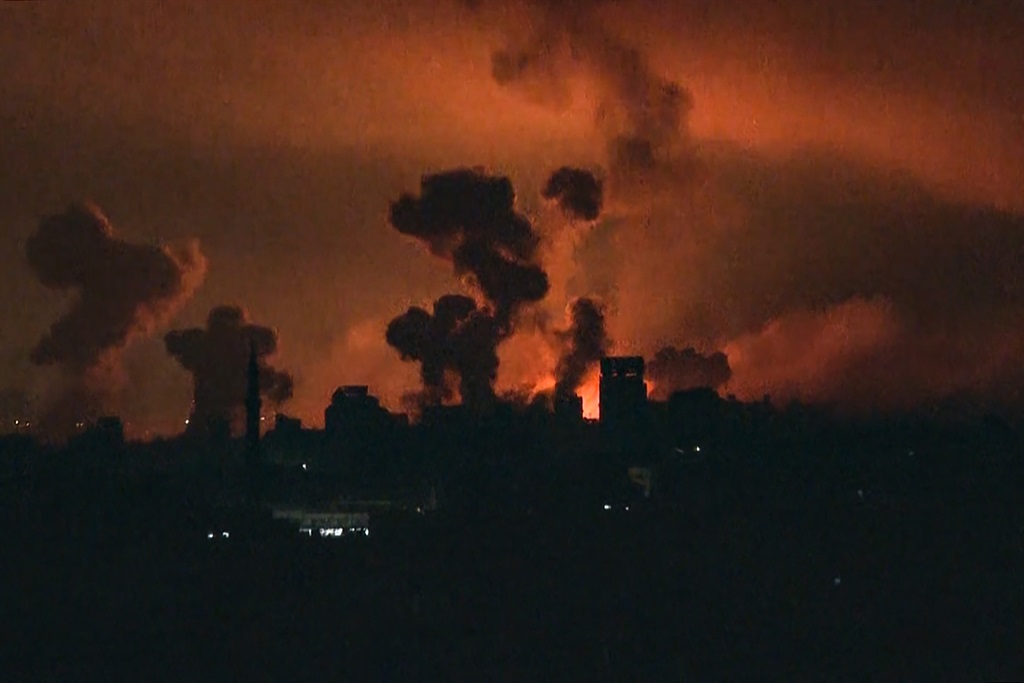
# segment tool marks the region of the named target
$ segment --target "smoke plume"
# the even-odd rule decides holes
[[[570,75],[582,69],[589,73],[597,87],[598,102],[594,113],[597,124],[605,139],[612,189],[617,198],[630,204],[636,194],[664,190],[682,190],[700,176],[702,167],[689,136],[689,117],[692,106],[691,94],[683,86],[656,73],[643,53],[612,35],[598,21],[594,11],[603,3],[599,0],[580,0],[563,2],[526,2],[529,30],[509,36],[507,45],[492,54],[492,74],[496,82],[529,93],[545,90],[551,93],[550,101],[563,101]]]
[[[563,335],[564,347],[556,371],[556,397],[564,397],[573,395],[581,384],[587,371],[595,365],[607,353],[610,343],[605,328],[604,306],[597,301],[587,298],[577,298],[570,306],[571,326]]]
[[[509,178],[488,175],[479,170],[457,169],[422,178],[420,197],[404,194],[390,207],[390,223],[401,233],[413,236],[426,243],[433,254],[450,261],[458,275],[468,275],[494,309],[495,317],[503,328],[509,325],[512,317],[523,304],[541,300],[548,291],[547,275],[536,261],[539,239],[528,219],[515,210],[515,193]]]
[[[570,167],[560,167],[550,176],[541,195],[546,199],[555,201],[568,218],[587,221],[595,221],[600,215],[603,202],[603,182],[589,171]]]
[[[691,347],[680,349],[668,345],[657,351],[653,359],[647,362],[647,376],[653,384],[650,396],[656,400],[666,400],[673,392],[699,388],[717,389],[729,381],[732,374],[728,358],[723,352],[715,352],[709,355],[703,355]]]
[[[496,348],[501,339],[494,317],[479,308],[472,298],[460,295],[444,295],[433,304],[433,315],[420,307],[413,307],[390,322],[386,332],[386,341],[401,354],[402,359],[420,362],[423,393],[419,398],[420,405],[436,405],[452,398],[453,392],[449,382],[449,373],[456,373],[459,378],[459,389],[462,402],[468,405],[481,406],[494,400],[494,384],[499,363]]]
[[[260,393],[273,404],[279,404],[292,397],[293,380],[290,374],[270,366],[266,359],[277,351],[278,336],[272,329],[250,323],[245,310],[234,306],[219,306],[210,311],[205,329],[197,328],[170,331],[165,336],[165,348],[193,377],[194,397],[189,429],[202,430],[213,420],[226,420],[233,423],[245,401],[247,382],[247,366],[252,351],[258,356]]]
[[[459,374],[462,402],[479,406],[493,399],[498,364],[497,345],[513,333],[518,312],[525,305],[542,300],[549,290],[548,276],[537,260],[539,239],[527,217],[515,211],[515,194],[509,178],[486,175],[478,170],[458,169],[422,178],[420,197],[405,194],[391,206],[390,222],[399,232],[421,239],[434,255],[452,262],[456,275],[466,275],[487,303],[480,308],[472,298],[455,295],[442,297],[435,302],[433,315],[420,308],[413,307],[390,323],[385,338],[407,360],[421,362],[425,402],[434,403],[451,398],[443,377],[448,370]]]
[[[205,272],[205,260],[195,241],[179,249],[127,243],[115,237],[111,225],[99,208],[91,205],[74,205],[63,213],[45,217],[25,245],[28,264],[44,287],[74,291],[76,299],[66,314],[55,322],[31,352],[31,360],[38,365],[58,365],[64,370],[68,383],[65,393],[50,410],[42,428],[54,434],[63,432],[90,413],[107,409],[101,404],[113,393],[121,377],[121,353],[135,339],[149,335],[172,318],[200,284]]]

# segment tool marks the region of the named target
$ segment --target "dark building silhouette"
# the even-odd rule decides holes
[[[125,442],[124,428],[121,418],[113,416],[99,417],[95,422],[84,427],[83,431],[69,440],[69,447],[73,449],[114,452],[123,449]]]
[[[298,418],[294,418],[282,413],[277,413],[275,419],[275,425],[274,432],[281,436],[291,437],[302,432],[302,421]]]
[[[337,388],[324,414],[325,427],[323,458],[317,463],[321,468],[365,486],[370,481],[378,481],[397,465],[400,451],[400,429],[407,425],[400,417],[393,415],[382,406],[377,398],[371,395],[366,385],[348,385]]]
[[[713,440],[717,437],[723,417],[725,403],[713,389],[704,387],[675,392],[670,396],[667,407],[672,436],[676,446],[684,445],[691,448]]]
[[[367,385],[347,385],[338,388],[334,393],[330,404],[325,411],[325,430],[328,436],[333,437],[344,434],[350,437],[356,436],[360,431],[377,429],[388,426],[393,421],[390,413],[380,405],[379,400],[370,394]]]
[[[644,380],[645,366],[644,358],[638,356],[618,357],[609,356],[601,359],[600,394],[600,420],[602,424],[613,426],[635,425],[647,409],[647,392]]]
[[[556,396],[554,402],[554,413],[559,422],[569,424],[583,422],[583,401],[581,397],[575,394]]]
[[[259,500],[258,482],[259,476],[259,449],[261,414],[260,383],[260,369],[255,345],[250,345],[250,355],[247,370],[246,415],[245,455],[249,479],[255,502]]]

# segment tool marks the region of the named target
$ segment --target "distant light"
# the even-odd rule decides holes
[[[625,511],[629,511],[629,506],[625,506]]]
[[[857,492],[858,497],[859,497],[862,501],[864,497],[864,493],[863,489],[858,489]]]
[[[213,539],[215,536],[216,535],[212,533],[208,533],[207,538],[209,539]]]
[[[222,537],[225,538],[229,538],[229,532],[225,532],[227,531],[223,532],[222,533]]]
[[[364,529],[364,534],[365,536],[369,536],[370,532],[369,529]]]
[[[19,420],[15,420],[14,422],[15,426],[18,426],[19,424]]]
[[[611,507],[613,507],[609,504],[605,504],[603,507],[604,510],[611,510]]]
[[[701,450],[700,446],[695,446],[694,450],[696,451],[694,452],[700,452]]]
[[[190,420],[186,418],[184,421],[184,423],[186,426],[190,424]]]
[[[265,416],[261,416],[260,419],[261,423],[263,421],[265,421]]]
[[[841,583],[841,578],[840,576],[836,576],[833,580],[834,586],[839,586]]]
[[[302,463],[302,468],[303,470],[307,470],[308,468],[306,463]]]

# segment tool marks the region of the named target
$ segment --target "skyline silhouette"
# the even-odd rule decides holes
[[[216,305],[238,305],[280,332],[278,363],[296,378],[288,410],[315,424],[337,385],[370,384],[390,411],[405,411],[420,383],[421,369],[381,342],[392,319],[413,307],[428,311],[445,294],[476,297],[481,288],[461,280],[473,263],[475,280],[499,265],[484,288],[494,297],[511,272],[476,240],[445,267],[418,254],[405,235],[388,225],[388,207],[432,177],[467,169],[511,183],[515,211],[528,221],[537,246],[507,262],[545,271],[548,290],[536,279],[513,335],[506,329],[507,303],[494,300],[495,330],[473,314],[482,344],[470,345],[484,379],[462,388],[484,396],[535,394],[560,385],[558,334],[570,329],[573,301],[588,300],[603,310],[609,354],[644,356],[652,364],[651,391],[663,401],[671,391],[657,379],[695,372],[726,396],[831,405],[850,412],[905,412],[956,399],[1007,415],[1019,411],[1024,373],[1020,155],[1024,142],[1013,117],[1024,80],[1009,48],[1020,17],[1003,7],[960,8],[955,22],[942,2],[912,21],[901,4],[872,13],[859,6],[827,10],[788,0],[759,10],[760,21],[746,23],[727,9],[607,3],[449,3],[430,9],[416,1],[378,10],[384,25],[350,8],[203,9],[203,21],[179,7],[146,6],[146,26],[130,25],[127,5],[84,3],[61,10],[38,4],[5,7],[4,41],[19,58],[1,82],[14,95],[0,104],[0,115],[20,132],[0,142],[10,170],[0,187],[0,212],[15,248],[5,252],[0,290],[9,319],[0,338],[0,388],[29,396],[35,426],[65,393],[80,403],[94,393],[65,372],[32,364],[31,351],[76,300],[74,289],[49,289],[30,270],[25,250],[44,217],[76,200],[91,200],[109,214],[119,242],[177,258],[189,296],[167,298],[156,332],[129,336],[95,383],[119,387],[96,398],[94,412],[124,414],[130,434],[173,433],[189,414],[190,376],[167,364],[160,337],[170,329],[200,326]],[[597,374],[591,365],[577,381],[588,414],[596,414]],[[693,368],[672,371],[653,361],[690,348]],[[274,67],[251,73],[245,65],[258,52],[275,55]],[[66,52],[45,50],[45,40],[65,23]],[[386,49],[360,51],[360,34]],[[181,53],[184,38],[209,50]],[[834,35],[823,44],[815,30],[824,24]],[[419,54],[431,54],[438,68],[426,69]],[[935,89],[937,72],[949,79],[949,88]],[[130,265],[114,264],[127,284]],[[362,69],[327,68],[356,61]]]

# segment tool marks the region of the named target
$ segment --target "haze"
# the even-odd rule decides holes
[[[123,356],[124,381],[107,407],[124,415],[133,435],[179,431],[192,399],[191,377],[163,348],[165,331],[204,326],[211,308],[234,304],[279,335],[274,364],[294,375],[294,394],[284,410],[317,425],[336,385],[367,384],[393,409],[420,383],[419,371],[385,343],[385,326],[408,307],[467,290],[448,265],[387,224],[390,202],[418,189],[422,175],[474,165],[511,178],[522,210],[549,239],[546,255],[553,291],[540,307],[560,320],[571,297],[595,295],[605,300],[611,349],[650,356],[666,345],[727,353],[732,375],[718,390],[744,398],[777,397],[874,410],[906,409],[964,395],[977,406],[1017,409],[1024,380],[1024,191],[1024,13],[1015,2],[709,2],[415,3],[4,2],[0,8],[0,215],[9,246],[0,253],[0,387],[43,410],[66,385],[59,368],[32,364],[32,351],[75,297],[43,286],[26,259],[26,244],[43,219],[83,200],[101,207],[120,240],[157,247],[197,240],[205,258],[206,278],[171,319],[141,330]],[[603,45],[635,47],[658,78],[680,83],[693,99],[680,134],[702,169],[697,181],[636,190],[621,183],[605,218],[564,240],[566,219],[540,196],[547,177],[564,165],[608,171],[605,66],[577,51],[584,31],[598,31]],[[557,358],[527,330],[501,348],[498,389],[550,384]],[[550,57],[539,77],[500,83],[491,67],[494,52],[530,44],[550,18],[584,17],[566,42],[557,30],[542,34]]]

